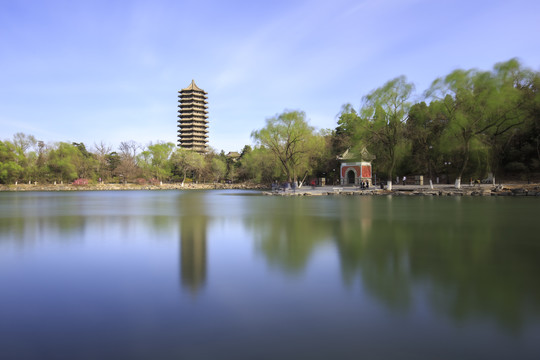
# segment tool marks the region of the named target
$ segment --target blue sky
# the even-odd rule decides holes
[[[133,140],[145,145],[152,141],[177,141],[177,91],[187,86],[192,80],[209,93],[210,145],[218,151],[239,151],[246,144],[252,144],[251,132],[264,126],[265,120],[287,109],[305,111],[310,123],[317,128],[336,128],[336,116],[344,103],[351,103],[358,108],[364,95],[396,76],[404,75],[415,84],[419,95],[437,78],[457,68],[491,69],[495,63],[518,57],[526,67],[540,71],[540,0],[489,1],[461,0],[280,1],[184,1],[180,0],[112,1],[0,0],[0,140],[10,139],[18,131],[48,142],[60,141],[83,142],[90,148],[101,141],[116,148],[121,141]]]

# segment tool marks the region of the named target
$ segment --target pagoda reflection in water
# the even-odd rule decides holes
[[[204,213],[204,205],[200,198],[187,194],[179,199],[184,202],[183,209],[190,209],[189,213],[182,215],[180,219],[180,262],[181,280],[182,286],[188,289],[193,293],[197,293],[204,285],[206,281],[207,265],[207,219]]]

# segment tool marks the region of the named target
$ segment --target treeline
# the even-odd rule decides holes
[[[118,183],[137,183],[141,184],[161,182],[217,182],[225,180],[228,176],[231,180],[238,181],[238,157],[228,157],[222,152],[218,154],[212,150],[202,154],[176,147],[174,143],[166,142],[151,143],[145,146],[133,141],[121,142],[118,148],[114,150],[106,144],[94,144],[93,149],[88,149],[84,143],[72,143],[62,142],[49,144],[36,140],[34,136],[21,133],[16,133],[12,140],[0,141],[0,183],[7,184],[33,182],[45,183],[62,182],[70,183],[77,180],[92,183],[100,181]],[[248,145],[244,150],[248,153],[250,149]]]
[[[271,153],[264,148],[254,148],[246,144],[240,153],[231,153],[227,154],[210,149],[203,154],[181,148],[170,142],[159,142],[143,145],[134,141],[121,142],[117,150],[103,143],[95,144],[89,149],[84,143],[69,142],[48,143],[38,140],[32,135],[17,132],[11,140],[0,141],[0,184],[27,183],[70,183],[75,182],[81,184],[102,182],[115,183],[123,183],[154,184],[162,182],[194,182],[198,183],[221,182],[248,182],[263,183],[282,178],[279,166]]]
[[[306,123],[304,112],[286,112],[268,120],[264,128],[252,133],[261,163],[273,165],[266,172],[258,171],[268,180],[271,176],[289,179],[302,179],[309,175],[327,178],[331,183],[338,179],[339,166],[335,157],[349,149],[351,154],[360,154],[364,148],[376,157],[373,163],[374,174],[381,180],[395,179],[396,175],[423,175],[428,179],[452,182],[456,179],[467,181],[471,179],[480,180],[493,176],[507,180],[536,181],[540,180],[540,73],[524,67],[516,58],[496,65],[492,71],[456,70],[444,77],[436,79],[421,97],[415,97],[415,86],[403,76],[391,80],[363,97],[361,106],[356,110],[350,103],[342,106],[335,129],[317,132]]]
[[[363,144],[377,157],[375,169],[384,177],[394,178],[396,174],[421,174],[433,178],[437,176],[464,179],[482,179],[490,173],[500,177],[524,180],[537,179],[540,169],[540,74],[524,67],[518,60],[512,59],[506,62],[496,64],[492,71],[456,70],[446,76],[435,80],[419,101],[413,102],[414,85],[402,77],[391,80],[364,97],[362,105],[358,111],[348,104],[343,107],[335,134],[336,141],[341,148]]]
[[[46,144],[30,135],[18,133],[10,140],[0,141],[0,183],[31,182],[71,182],[77,179],[111,182],[217,182],[221,181],[267,183],[277,180],[300,181],[315,177],[325,177],[331,184],[339,179],[339,164],[335,157],[347,151],[358,154],[365,148],[374,156],[373,169],[378,179],[394,179],[396,175],[422,175],[432,179],[484,179],[491,173],[500,178],[537,181],[540,171],[540,74],[523,66],[517,59],[495,65],[491,71],[457,70],[434,81],[429,89],[420,97],[415,97],[415,86],[403,76],[393,79],[363,97],[361,106],[357,109],[346,103],[339,112],[336,129],[318,131],[311,127],[303,111],[286,111],[266,120],[266,126],[251,133],[255,146],[246,145],[240,153],[224,154],[212,150],[202,154],[178,148],[172,143],[160,142],[143,145],[130,141],[122,142],[116,150],[100,142],[89,149],[82,143],[66,143]]]

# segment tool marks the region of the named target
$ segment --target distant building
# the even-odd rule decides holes
[[[237,162],[240,159],[241,155],[240,153],[236,152],[228,152],[226,156],[232,160],[233,162]]]
[[[208,136],[208,111],[207,92],[201,89],[195,84],[193,79],[191,84],[186,88],[179,91],[178,129],[178,146],[183,148],[200,152],[204,152],[207,150]]]
[[[366,148],[363,148],[358,155],[347,150],[342,155],[337,157],[341,164],[340,169],[340,177],[341,185],[359,185],[363,182],[367,182],[371,186],[373,185],[372,180],[372,167],[371,163],[375,158],[375,156],[369,153]]]

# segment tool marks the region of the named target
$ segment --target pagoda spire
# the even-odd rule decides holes
[[[189,86],[184,89],[181,90],[190,90],[201,91],[205,92],[203,90],[198,87],[193,79],[192,80],[192,81]]]

